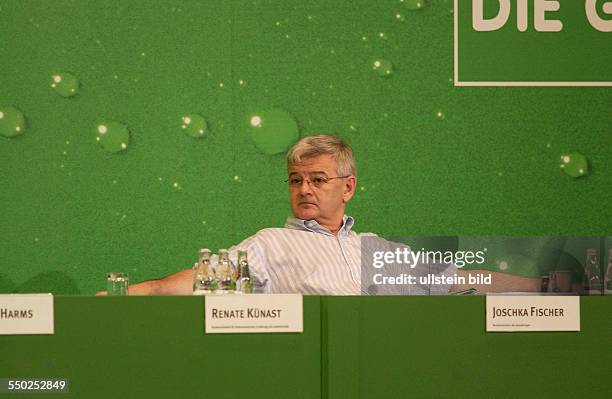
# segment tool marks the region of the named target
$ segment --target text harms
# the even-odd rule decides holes
[[[484,18],[483,0],[473,0],[472,5],[472,22],[474,31],[494,31],[500,29],[507,23],[511,11],[512,3],[516,3],[516,12],[517,18],[516,25],[518,30],[522,32],[526,31],[529,23],[528,18],[528,7],[530,0],[517,0],[515,2],[510,0],[498,0],[499,6],[499,10],[495,16],[491,18]],[[560,32],[563,28],[563,23],[559,20],[545,17],[547,12],[559,11],[560,5],[559,1],[553,0],[531,0],[533,4],[533,23],[534,29],[538,32]],[[591,26],[595,29],[602,32],[612,32],[612,19],[604,19],[599,16],[597,12],[598,0],[585,0],[585,11],[586,17]],[[604,13],[612,17],[612,1],[604,1],[602,9]]]
[[[34,317],[33,309],[12,309],[0,308],[0,319],[5,319],[3,318],[9,319],[13,318],[14,319],[21,319],[23,318],[30,319]]]

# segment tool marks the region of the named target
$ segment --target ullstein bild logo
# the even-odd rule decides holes
[[[455,85],[460,86],[612,86],[612,0],[454,0],[454,57]]]

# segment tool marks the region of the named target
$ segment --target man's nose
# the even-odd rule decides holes
[[[300,187],[300,193],[301,195],[305,195],[312,194],[312,186],[309,180],[308,179],[304,179]]]

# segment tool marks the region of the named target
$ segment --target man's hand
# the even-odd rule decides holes
[[[146,281],[135,284],[128,287],[128,294],[131,296],[146,295],[191,295],[193,292],[193,282],[194,270],[189,268],[160,279]],[[98,291],[95,296],[106,296],[108,292],[104,291]]]

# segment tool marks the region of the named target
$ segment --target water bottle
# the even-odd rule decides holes
[[[585,277],[584,289],[586,295],[595,294],[601,294],[602,285],[601,276],[600,266],[599,264],[598,253],[596,249],[587,249],[587,257],[585,265],[585,272],[584,279]]]
[[[238,271],[237,288],[237,292],[244,294],[249,294],[253,293],[253,284],[248,263],[247,255],[247,251],[238,251],[238,260],[237,267]]]
[[[220,249],[218,255],[218,262],[216,271],[217,283],[217,293],[222,294],[233,293],[235,289],[235,281],[234,276],[230,262],[229,257],[229,252],[225,249]]]
[[[212,254],[210,250],[206,248],[200,249],[200,257],[199,261],[196,265],[196,270],[194,276],[193,289],[194,295],[205,295],[214,293],[217,288],[217,283],[214,269],[212,268],[211,259]]]
[[[608,261],[607,270],[605,276],[605,289],[608,291],[612,291],[612,248],[610,248],[609,251]]]

